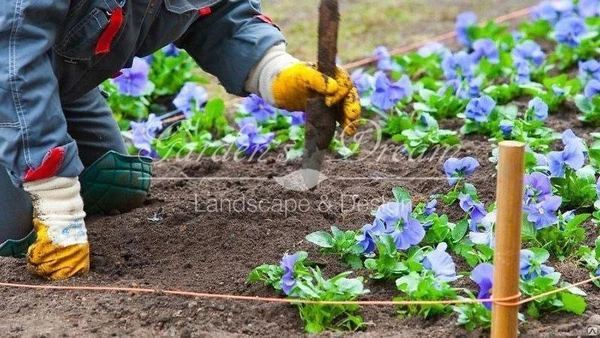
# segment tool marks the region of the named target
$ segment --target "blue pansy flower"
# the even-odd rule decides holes
[[[548,164],[550,172],[553,177],[564,177],[565,173],[564,168],[566,165],[574,170],[582,169],[585,161],[585,154],[580,142],[575,141],[566,144],[563,151],[553,151],[548,154]]]
[[[521,59],[515,59],[514,61],[514,65],[516,72],[516,74],[514,82],[518,84],[527,84],[531,82],[531,68],[530,64],[527,60]]]
[[[447,80],[460,79],[466,77],[470,77],[474,75],[474,68],[473,59],[468,53],[464,51],[459,52],[454,54],[447,54],[444,58],[442,62],[442,69]]]
[[[374,82],[374,77],[366,72],[361,68],[358,69],[351,73],[351,79],[358,91],[361,96],[368,92],[373,88]]]
[[[425,231],[422,224],[411,216],[412,210],[412,203],[409,201],[405,202],[391,202],[381,205],[377,211],[375,217],[385,223],[386,229],[385,233],[389,234],[393,237],[397,249],[402,250],[407,250],[410,246],[419,244],[423,239],[425,235]]]
[[[285,254],[281,261],[280,266],[284,269],[284,274],[281,281],[282,290],[286,295],[290,295],[291,292],[296,285],[296,280],[294,276],[294,269],[295,265],[299,258],[299,256],[297,253],[292,255]]]
[[[595,79],[591,79],[585,87],[584,90],[584,94],[586,98],[591,99],[600,93],[600,81]]]
[[[495,64],[500,63],[499,55],[499,51],[494,41],[488,38],[483,39],[479,39],[474,42],[472,46],[473,51],[471,54],[475,63],[479,62],[483,58],[487,58],[490,63]]]
[[[524,178],[525,192],[525,203],[528,204],[533,201],[533,202],[537,202],[542,201],[547,197],[552,195],[552,188],[550,178],[546,175],[539,172],[535,172],[524,176],[526,177]]]
[[[445,47],[442,43],[436,42],[429,42],[418,49],[417,54],[422,57],[426,58],[432,55],[444,56],[449,53],[450,53],[449,49]]]
[[[399,101],[412,95],[412,85],[407,75],[403,75],[399,81],[391,82],[386,74],[382,72],[378,72],[375,76],[375,89],[370,100],[374,106],[385,111],[392,109]]]
[[[540,98],[536,97],[528,103],[528,110],[532,113],[534,118],[539,121],[543,121],[547,119],[548,115],[549,108],[547,104]]]
[[[478,98],[472,99],[467,105],[465,113],[465,117],[478,123],[484,123],[488,121],[488,117],[496,106],[496,102],[488,95],[485,95]]]
[[[261,134],[258,128],[256,119],[252,117],[247,117],[239,120],[238,123],[240,130],[239,134],[235,141],[236,147],[248,155],[260,154],[267,150],[274,137],[274,133]]]
[[[275,107],[274,107],[259,96],[254,94],[250,94],[247,98],[244,99],[243,105],[246,111],[251,114],[258,122],[264,122],[270,119],[275,118],[277,114]]]
[[[471,230],[468,235],[468,237],[472,243],[480,245],[484,245],[493,248],[495,244],[494,229],[494,225],[496,221],[497,214],[495,210],[486,215],[481,221],[477,224],[475,229],[471,228]],[[472,223],[470,226],[472,227]]]
[[[524,207],[524,209],[527,213],[527,220],[532,223],[537,230],[542,229],[550,226],[557,223],[558,219],[557,212],[560,207],[562,203],[562,198],[558,196],[547,196],[544,200],[536,203],[532,203]]]
[[[579,0],[579,2],[577,6],[577,10],[580,15],[581,16],[586,18],[589,17],[598,16],[600,13],[600,0]]]
[[[490,299],[492,294],[494,270],[492,265],[488,263],[481,263],[474,268],[471,273],[471,278],[479,287],[478,299]],[[492,302],[483,302],[483,305],[489,310],[491,310]]]
[[[300,111],[293,111],[291,112],[283,109],[279,109],[282,115],[290,118],[290,125],[293,126],[301,126],[305,124],[306,120],[306,112]]]
[[[436,212],[437,200],[435,199],[433,199],[425,205],[424,212],[424,216],[429,216],[435,213]]]
[[[456,266],[452,259],[452,257],[446,252],[447,248],[447,244],[443,242],[439,243],[435,250],[432,251],[426,255],[422,262],[424,268],[432,271],[435,275],[436,279],[445,282],[450,282],[455,280],[458,278],[456,272]]]
[[[151,143],[156,137],[158,133],[162,130],[163,126],[162,120],[154,114],[150,114],[147,120],[142,122],[130,121],[131,133],[132,142],[135,148],[141,151],[141,156],[147,156],[156,157],[157,154],[152,149]]]
[[[472,175],[479,166],[479,162],[475,158],[471,157],[466,157],[461,159],[455,158],[450,158],[446,160],[443,166],[446,175],[450,186],[454,186],[460,178],[466,178]]]
[[[483,203],[474,201],[470,195],[461,193],[459,196],[459,205],[464,212],[468,213],[471,219],[471,228],[475,228],[478,223],[488,214]]]
[[[578,65],[579,71],[579,77],[583,83],[587,83],[589,81],[593,79],[600,80],[600,64],[597,60],[592,59],[585,61],[579,61]]]
[[[356,240],[363,249],[364,253],[369,254],[374,251],[376,246],[375,239],[383,235],[388,231],[388,234],[392,234],[395,230],[393,228],[387,229],[385,223],[381,220],[376,218],[372,224],[367,224],[362,227],[361,233],[356,236]]]
[[[374,49],[373,56],[377,61],[377,69],[381,71],[397,71],[402,70],[400,66],[392,60],[391,56],[388,50],[385,46],[379,46]]]
[[[167,57],[174,57],[178,56],[181,50],[178,48],[172,43],[169,44],[161,49]]]
[[[562,19],[556,24],[555,30],[555,34],[556,40],[560,43],[565,44],[571,47],[575,47],[579,46],[583,37],[587,32],[587,28],[585,22],[581,18],[573,16]]]
[[[144,59],[135,56],[131,68],[121,70],[121,75],[111,81],[118,87],[118,89],[120,94],[129,96],[138,97],[144,95],[148,87],[150,66]]]
[[[499,128],[502,134],[506,137],[510,136],[512,133],[514,126],[514,122],[509,120],[501,120],[500,125],[499,123]]]
[[[538,262],[533,251],[527,249],[523,249],[520,253],[520,275],[523,280],[531,280],[541,276],[545,276],[555,272],[554,268],[547,266],[542,262]]]
[[[208,98],[208,94],[206,90],[201,86],[193,82],[187,82],[182,88],[178,94],[173,101],[173,105],[183,112],[188,119],[193,115],[194,111],[200,111],[202,106],[207,102]]]
[[[466,47],[470,47],[472,41],[470,35],[469,37],[468,29],[473,26],[477,26],[478,17],[474,12],[468,11],[470,12],[464,12],[459,14],[456,19],[455,26],[457,39],[459,43]]]
[[[534,8],[531,12],[531,15],[534,20],[545,20],[549,22],[553,25],[561,18],[567,17],[572,15],[574,8],[572,0],[553,0],[551,1],[543,1],[536,6]]]
[[[544,61],[546,57],[542,49],[538,44],[531,40],[527,40],[515,46],[515,47],[511,52],[514,61],[521,60],[526,60],[534,65],[539,67]]]

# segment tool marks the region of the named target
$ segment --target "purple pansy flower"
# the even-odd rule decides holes
[[[135,56],[131,68],[121,70],[121,75],[111,81],[118,86],[119,94],[137,97],[144,95],[149,83],[148,76],[149,76],[150,66],[144,59]]]
[[[490,63],[495,64],[500,63],[499,55],[499,51],[494,41],[488,38],[480,39],[475,41],[472,46],[473,51],[471,55],[475,63],[479,62],[483,57],[487,58]]]
[[[481,263],[474,268],[471,273],[471,279],[478,285],[480,289],[477,298],[480,299],[490,299],[493,285],[493,277],[494,273],[493,266],[488,263]],[[491,310],[491,302],[484,302],[483,305],[489,310]]]
[[[586,17],[598,16],[600,13],[600,0],[579,0],[579,2],[577,6],[577,10],[579,14],[583,17],[588,18]]]
[[[425,205],[424,212],[423,211],[424,216],[429,216],[435,213],[436,212],[437,200],[435,199],[433,199]]]
[[[585,156],[587,156],[587,147],[585,141],[577,136],[575,134],[572,130],[573,129],[567,129],[562,133],[561,138],[563,145],[572,144],[581,151],[584,155]]]
[[[600,199],[600,178],[599,176],[596,186],[596,190],[598,199]]]
[[[290,121],[290,125],[293,126],[301,126],[305,124],[306,120],[306,113],[302,111],[296,111],[290,112],[286,110],[281,109],[280,111],[283,116],[291,117]]]
[[[169,44],[161,49],[167,57],[174,57],[178,56],[181,50],[178,48],[172,43]]]
[[[237,122],[240,129],[240,132],[235,142],[237,148],[243,151],[248,155],[260,154],[267,150],[274,137],[274,133],[261,134],[258,129],[256,119],[252,117],[246,117]]]
[[[442,43],[436,42],[429,42],[418,49],[417,54],[420,56],[425,58],[434,55],[443,56],[450,52],[449,51]]]
[[[502,134],[506,137],[510,136],[512,133],[514,126],[514,122],[509,120],[502,120],[499,125],[499,128]]]
[[[459,14],[456,19],[455,26],[457,38],[458,42],[464,46],[470,47],[472,41],[467,30],[471,27],[476,25],[478,19],[477,15],[473,12],[468,12],[464,12]]]
[[[411,216],[412,208],[412,204],[409,200],[408,202],[391,202],[381,205],[378,209],[375,217],[385,223],[386,229],[385,233],[392,235],[397,249],[404,250],[408,249],[410,246],[419,244],[425,236],[425,231],[421,223]]]
[[[296,254],[292,255],[285,254],[281,261],[280,266],[284,269],[284,274],[282,278],[282,290],[286,295],[290,295],[291,291],[296,285],[296,281],[294,277],[294,269],[295,265],[299,258],[299,256],[296,252]]]
[[[552,151],[547,155],[549,169],[553,177],[562,177],[565,175],[564,168],[565,165],[575,170],[581,169],[583,167],[585,160],[585,154],[583,151],[581,143],[577,141],[570,141],[565,147],[563,151]]]
[[[443,242],[439,243],[435,250],[432,251],[425,256],[422,263],[424,268],[432,271],[435,275],[436,279],[445,282],[450,282],[455,280],[458,278],[456,274],[456,266],[452,259],[452,257],[446,252],[447,248],[447,244]]]
[[[578,17],[573,16],[562,19],[557,23],[555,28],[556,40],[560,43],[566,44],[571,47],[576,47],[580,45],[582,38],[587,32],[587,28],[585,23],[582,19]]]
[[[496,221],[497,214],[495,210],[486,215],[477,225],[477,228],[469,232],[468,236],[472,243],[481,245],[485,245],[491,248],[493,248],[495,244],[494,229],[494,225]]]
[[[369,254],[374,251],[376,246],[374,240],[380,236],[385,234],[387,229],[385,223],[381,220],[376,218],[372,224],[367,224],[362,227],[362,232],[358,235],[356,237],[357,242],[361,245],[365,253]]]
[[[258,122],[264,122],[270,119],[275,118],[277,114],[276,109],[262,98],[255,94],[251,94],[244,100],[243,105],[246,111],[251,114]]]
[[[366,72],[361,68],[355,70],[351,75],[351,79],[357,89],[359,94],[362,96],[373,88],[374,81],[374,77]]]
[[[480,222],[487,214],[484,204],[481,202],[475,202],[470,195],[461,193],[459,196],[459,205],[463,211],[469,214],[472,222],[472,225],[476,226],[476,224]]]
[[[583,83],[587,83],[589,81],[593,79],[600,80],[600,64],[597,60],[592,59],[585,61],[579,61],[579,77]]]
[[[524,207],[524,210],[528,213],[527,220],[534,224],[535,228],[539,230],[550,226],[556,223],[558,220],[556,213],[562,203],[562,198],[558,196],[547,196],[544,200],[537,203],[532,203]]]
[[[179,109],[185,114],[186,118],[190,118],[195,111],[200,111],[202,106],[205,104],[208,99],[208,94],[206,90],[201,86],[193,82],[187,82],[182,88],[178,94],[173,101],[173,105]]]
[[[443,166],[446,175],[450,186],[454,186],[458,182],[460,178],[466,178],[472,175],[479,166],[479,162],[475,158],[471,157],[467,157],[460,159],[454,158],[450,158],[446,160]]]
[[[162,130],[163,126],[162,120],[154,114],[150,114],[146,121],[140,122],[130,121],[130,124],[132,136],[132,141],[135,148],[141,151],[141,155],[146,156],[150,156],[155,157],[151,145],[152,140],[156,137],[159,131]]]
[[[552,0],[550,1],[543,1],[536,6],[531,12],[531,15],[534,20],[545,20],[549,22],[553,25],[561,18],[571,16],[574,8],[572,0]]]
[[[591,79],[585,87],[584,90],[584,94],[586,98],[591,99],[600,93],[600,81],[595,79]]]
[[[543,262],[538,262],[534,254],[531,250],[523,249],[520,253],[520,275],[522,279],[527,280],[531,280],[536,278],[540,276],[545,276],[555,272],[554,268],[541,264]]]
[[[465,113],[465,117],[474,121],[478,123],[484,123],[488,121],[488,117],[495,107],[496,103],[490,96],[484,95],[484,96],[477,98],[471,100],[467,105]]]
[[[370,100],[374,106],[385,111],[392,109],[399,101],[412,95],[412,85],[407,75],[403,75],[399,81],[395,82],[391,82],[386,74],[382,72],[378,72],[375,76],[375,89]]]
[[[536,66],[540,66],[545,60],[545,55],[542,49],[538,44],[531,40],[527,40],[517,45],[512,51],[511,54],[515,62],[518,60],[525,60],[531,63]]]
[[[447,54],[444,58],[442,62],[442,68],[445,78],[449,80],[457,79],[465,77],[470,77],[474,75],[474,69],[473,58],[469,54],[464,51],[459,52],[454,54]]]
[[[514,67],[516,71],[515,82],[515,83],[520,84],[527,84],[531,82],[531,68],[530,64],[527,60],[521,59],[515,59],[514,62]]]
[[[528,204],[531,202],[536,202],[543,201],[546,197],[551,196],[552,192],[552,188],[550,178],[546,175],[539,172],[535,172],[525,176],[524,180],[525,190],[525,203]]]
[[[547,104],[541,99],[538,97],[535,98],[529,102],[528,107],[529,111],[533,113],[533,117],[537,120],[539,121],[543,121],[547,119],[548,115],[549,108]]]
[[[388,50],[385,46],[379,46],[374,49],[373,55],[377,60],[377,69],[381,71],[397,71],[401,69],[399,65],[393,61],[390,54]]]

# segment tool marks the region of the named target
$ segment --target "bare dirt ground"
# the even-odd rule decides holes
[[[92,252],[92,272],[87,276],[52,284],[73,286],[90,285],[141,287],[266,296],[274,296],[272,292],[260,285],[246,285],[245,280],[251,268],[264,263],[276,264],[285,251],[307,250],[312,258],[322,261],[328,274],[332,275],[345,269],[334,259],[321,257],[313,246],[303,240],[307,233],[337,225],[344,229],[356,229],[371,220],[370,210],[355,207],[361,201],[391,200],[391,188],[404,185],[418,201],[445,189],[445,182],[437,180],[411,180],[410,177],[441,177],[441,164],[450,154],[426,157],[415,161],[394,161],[390,155],[379,161],[373,160],[329,163],[324,173],[329,177],[315,192],[292,192],[278,185],[273,178],[282,176],[299,168],[299,163],[284,163],[277,160],[278,154],[270,154],[265,161],[254,163],[203,159],[157,164],[156,178],[187,177],[193,179],[179,180],[156,179],[152,193],[144,207],[126,214],[108,217],[89,217],[88,222]],[[0,336],[20,337],[93,336],[245,336],[292,337],[305,335],[296,308],[285,305],[235,302],[165,296],[118,293],[66,292],[0,288]],[[532,1],[347,1],[344,8],[347,17],[356,16],[355,25],[362,21],[367,28],[353,27],[358,31],[349,35],[355,38],[349,59],[369,53],[375,45],[386,44],[394,46],[452,29],[453,16],[463,9],[473,8],[484,17],[492,17],[529,5]],[[455,326],[455,317],[436,320],[397,319],[394,307],[365,307],[360,311],[369,325],[366,332],[353,334],[362,337],[477,337],[486,335],[479,331],[469,332]],[[583,316],[547,314],[522,326],[522,334],[534,337],[545,337],[586,335],[587,325],[600,324],[595,314],[600,312],[600,294],[595,287],[587,286],[589,307]],[[472,180],[486,204],[494,199],[494,167],[488,160],[491,147],[484,137],[466,137],[458,156],[475,156],[483,165]],[[311,0],[294,7],[290,1],[267,2],[264,7],[277,18],[285,31],[300,26],[312,27],[315,19],[307,10],[318,2]],[[308,210],[240,212],[222,205],[223,212],[207,212],[213,201],[238,201],[247,208],[250,200],[263,200],[273,205],[281,201],[307,203]],[[28,274],[23,260],[0,258],[0,281],[37,284],[47,284]],[[559,116],[553,116],[550,125],[561,131],[572,126],[578,134],[585,135],[592,131],[578,123],[571,108]],[[588,273],[574,263],[555,264],[567,281],[574,282],[585,279]],[[394,285],[369,283],[370,299],[392,299]],[[312,55],[307,42],[290,48]],[[343,177],[369,177],[374,179],[356,182]],[[459,210],[448,210],[450,217],[458,217]],[[373,14],[360,20],[361,12]],[[590,229],[589,238],[596,238],[594,230]],[[388,176],[397,178],[392,180],[377,179]],[[393,22],[398,22],[397,29],[390,28]],[[395,12],[395,5],[405,10]],[[429,14],[415,14],[426,9]],[[338,336],[329,332],[323,336]]]

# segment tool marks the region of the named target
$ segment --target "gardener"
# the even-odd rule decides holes
[[[28,271],[51,280],[64,279],[89,270],[89,247],[84,223],[85,209],[88,213],[123,211],[139,206],[148,190],[149,164],[142,158],[125,156],[126,150],[118,127],[98,86],[106,79],[131,66],[134,56],[148,55],[173,41],[191,55],[203,69],[215,75],[230,93],[241,95],[256,93],[277,106],[290,110],[303,110],[308,97],[318,93],[326,96],[328,104],[340,103],[340,123],[351,135],[360,113],[358,97],[346,72],[340,69],[335,80],[322,75],[310,65],[301,62],[286,53],[284,37],[270,19],[260,13],[260,0],[4,0],[0,14],[0,167],[0,207],[0,254],[17,256],[27,247]]]

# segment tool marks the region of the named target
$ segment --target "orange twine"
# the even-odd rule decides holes
[[[578,286],[590,283],[600,279],[600,275],[592,278],[557,289],[514,302],[509,302],[520,298],[521,294],[501,298],[479,299],[471,299],[428,301],[382,301],[374,300],[352,301],[319,301],[299,299],[262,297],[236,295],[193,292],[174,290],[165,290],[145,288],[112,287],[90,286],[65,286],[0,283],[0,287],[12,288],[54,290],[71,291],[93,291],[108,292],[112,291],[123,292],[142,293],[184,296],[212,299],[219,299],[239,301],[247,301],[269,303],[303,304],[324,305],[372,305],[376,306],[421,305],[435,305],[442,304],[453,305],[460,304],[492,302],[502,306],[518,306],[548,296],[562,292]]]

